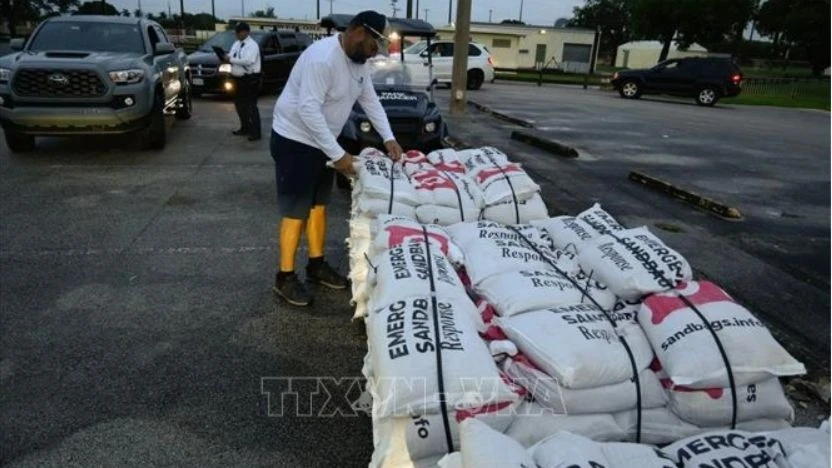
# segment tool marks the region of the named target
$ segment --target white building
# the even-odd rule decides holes
[[[619,46],[617,50],[615,67],[635,69],[652,67],[657,64],[663,47],[663,43],[659,41],[632,41]],[[677,42],[672,42],[668,54],[667,59],[690,57],[704,57],[708,55],[708,50],[696,43],[692,44],[687,50],[679,50]]]
[[[485,45],[491,53],[495,67],[511,69],[536,68],[542,66],[549,68],[581,73],[586,72],[590,65],[595,31],[575,28],[555,28],[551,26],[542,26],[482,23],[472,22],[470,28],[470,41]],[[454,39],[455,28],[452,24],[436,29],[440,38],[450,40]]]

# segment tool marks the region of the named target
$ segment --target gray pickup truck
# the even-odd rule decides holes
[[[7,145],[13,151],[28,151],[33,149],[36,135],[75,135],[135,133],[140,146],[150,149],[162,149],[166,142],[166,116],[174,115],[179,119],[189,119],[192,111],[190,70],[185,52],[173,46],[163,28],[157,23],[143,19],[109,16],[78,15],[52,18],[40,24],[25,43],[22,39],[13,40],[11,46],[16,52],[0,58],[0,124],[4,131]]]

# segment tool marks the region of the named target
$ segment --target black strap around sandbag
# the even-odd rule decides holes
[[[520,225],[519,206],[519,202],[514,188],[509,176],[501,166],[492,158],[490,154],[484,154],[494,166],[500,171],[509,187],[511,191],[512,195],[512,200],[514,205],[515,213],[515,223]]]

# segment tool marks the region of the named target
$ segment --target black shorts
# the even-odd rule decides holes
[[[310,211],[313,206],[326,205],[330,198],[334,181],[334,170],[326,167],[326,162],[330,159],[321,150],[284,137],[272,130],[270,144],[271,155],[275,162],[278,210],[281,217],[307,220]]]

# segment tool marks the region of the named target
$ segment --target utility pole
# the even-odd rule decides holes
[[[424,10],[425,14],[424,20],[426,21],[424,22],[428,22],[428,14],[430,10],[429,8],[425,8]]]
[[[524,0],[520,0],[520,8],[519,17],[519,21],[522,22],[523,10],[523,8]]]
[[[449,0],[448,19],[448,24],[451,24],[452,22],[452,14],[453,0]]]
[[[463,114],[466,108],[467,100],[466,92],[467,82],[468,49],[470,30],[471,8],[471,0],[458,0],[457,7],[457,20],[455,26],[455,42],[453,63],[452,86],[452,92],[450,110],[451,114]]]
[[[418,19],[419,19],[419,9],[420,3],[419,5],[419,0],[416,0],[415,7],[415,18]]]
[[[397,13],[399,10],[398,5],[397,7],[398,0],[391,0],[391,5],[393,10],[393,14],[392,17],[396,17]]]
[[[211,5],[212,17],[216,23],[215,5],[215,0],[211,0]]]
[[[329,13],[331,16],[333,13],[333,6],[334,0],[328,0],[330,4]]]
[[[320,8],[320,0],[317,0],[317,8],[316,10],[317,18],[319,21],[321,17]]]
[[[413,16],[413,0],[407,0],[406,7],[406,18],[410,20]]]
[[[184,9],[184,0],[180,0],[180,25],[181,33],[184,38],[185,35],[185,30]]]
[[[492,17],[493,9],[489,9],[489,23],[492,23]]]
[[[241,16],[244,17],[245,17],[245,0],[241,0]]]

